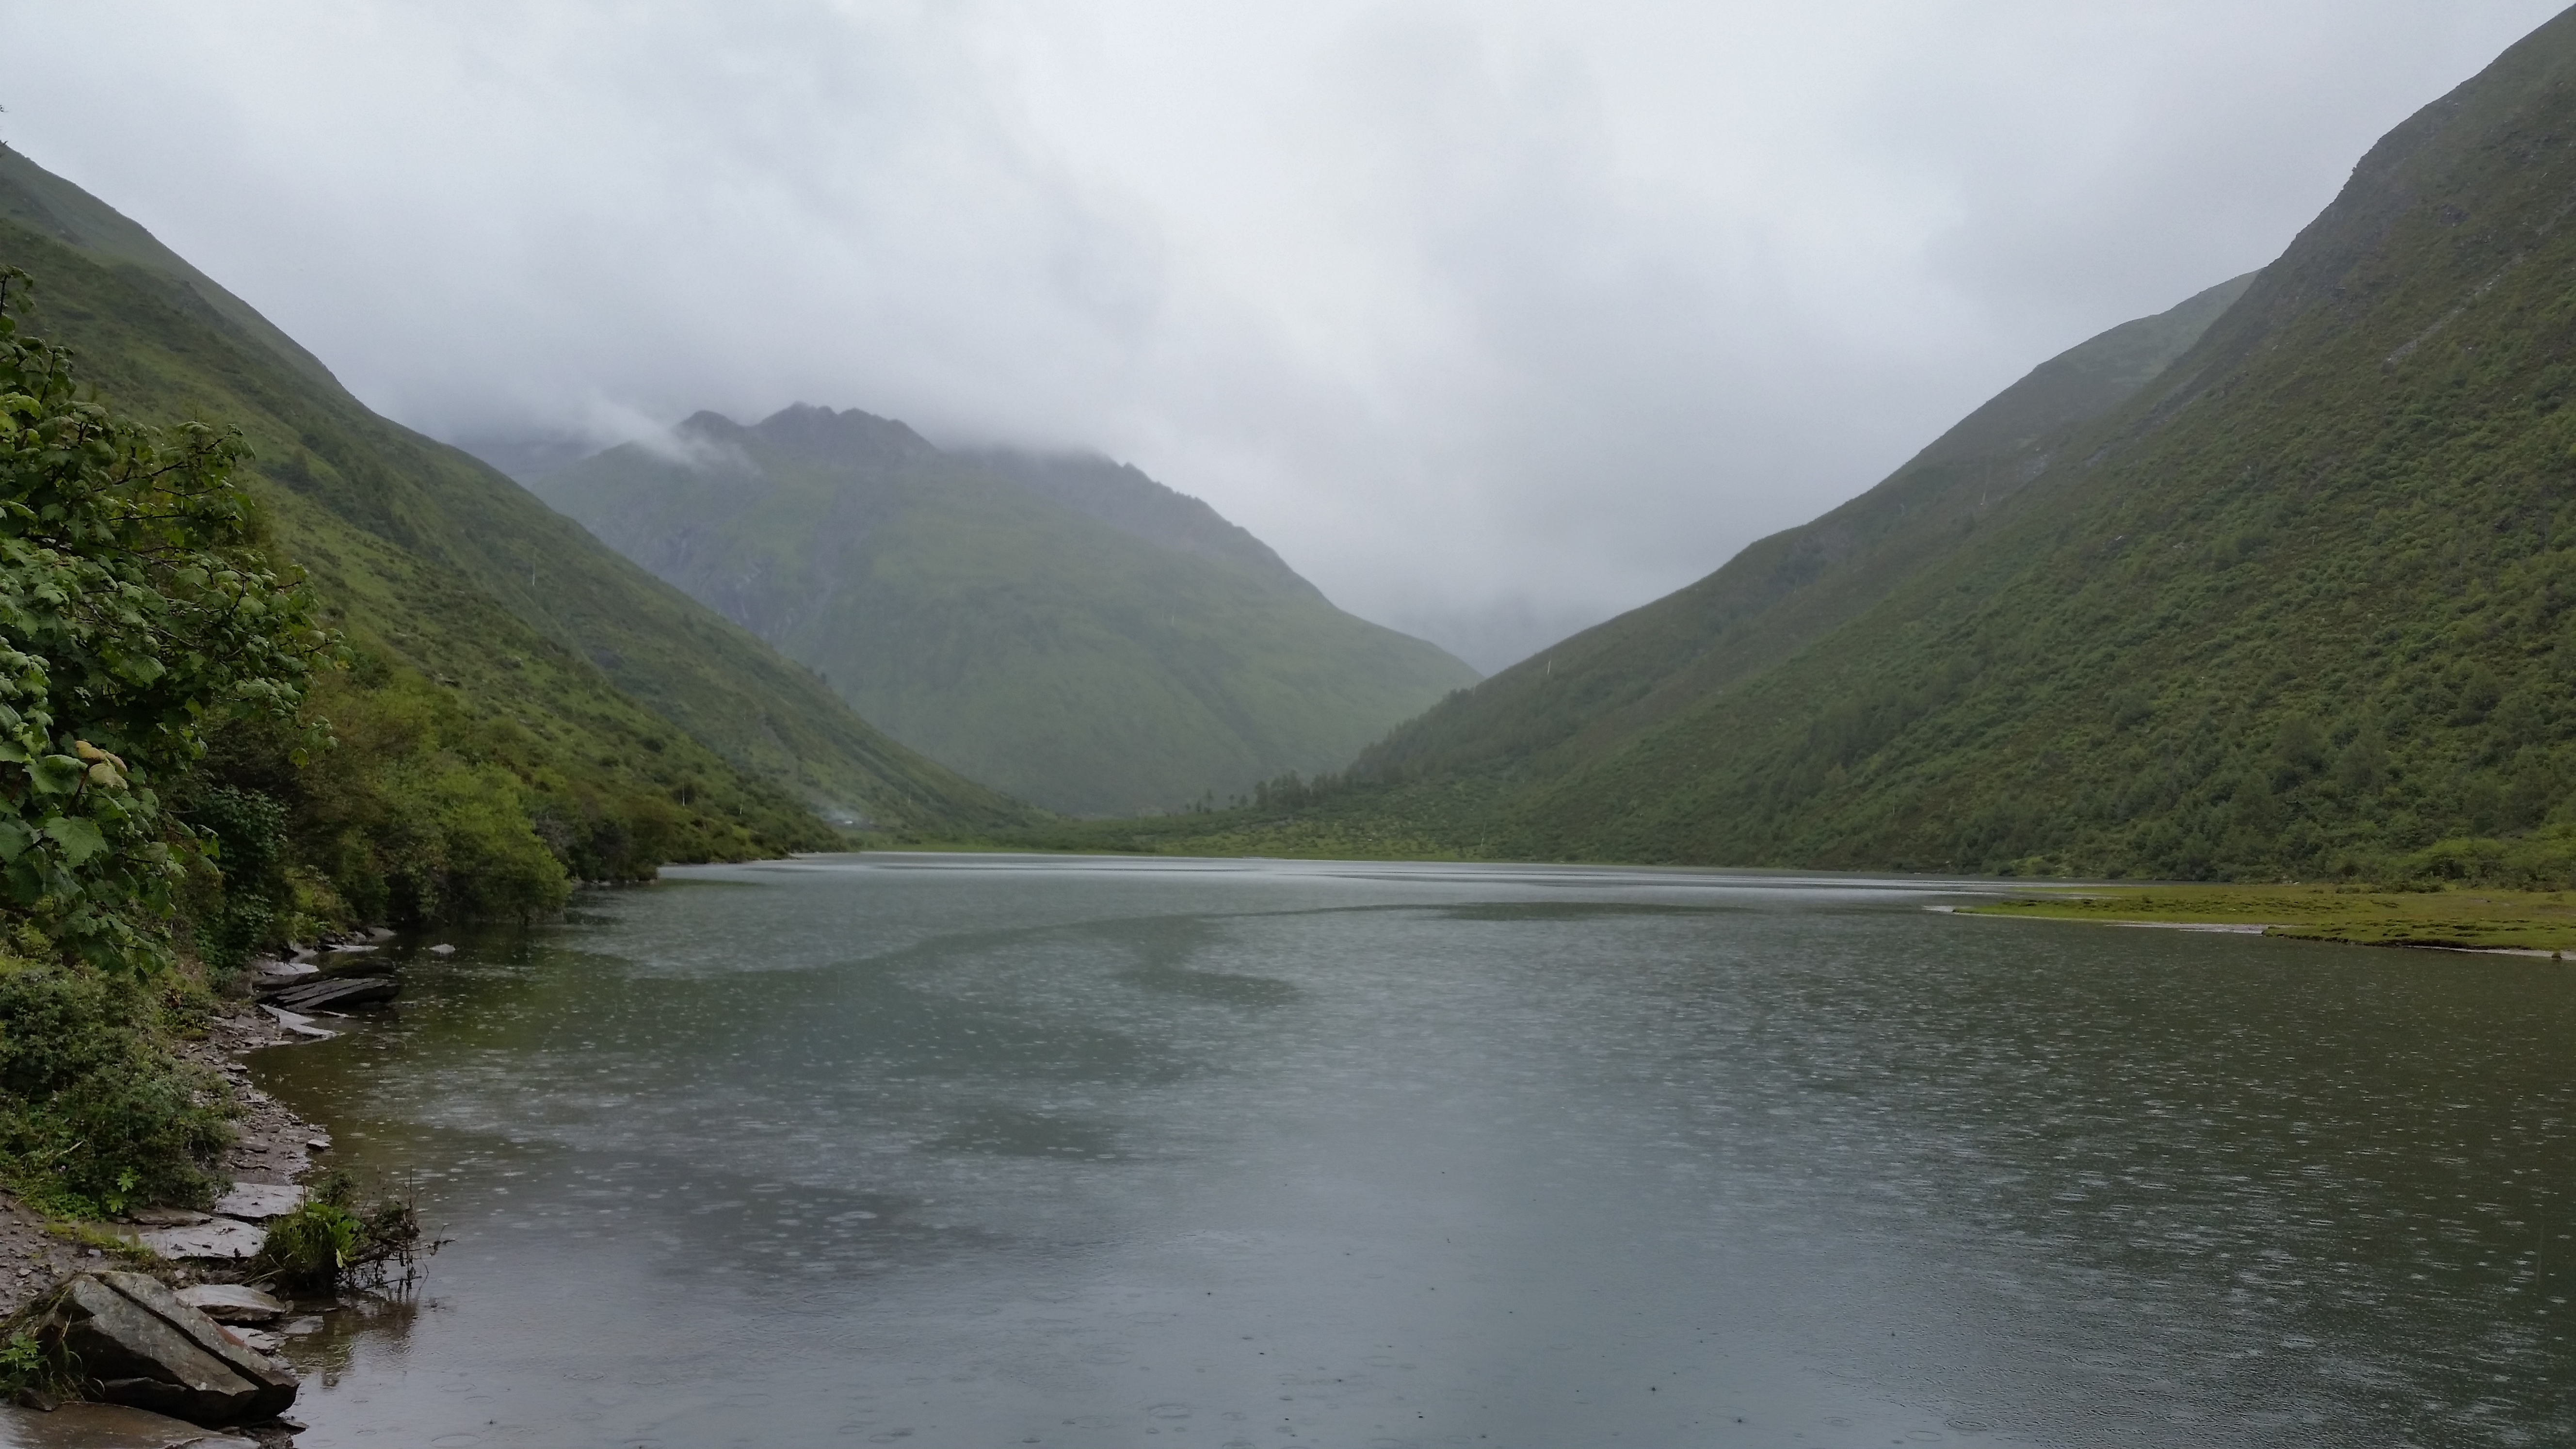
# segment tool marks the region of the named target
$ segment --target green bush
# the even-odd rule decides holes
[[[0,908],[35,924],[65,953],[110,968],[149,969],[169,962],[175,891],[197,851],[196,833],[167,814],[161,793],[196,764],[211,726],[238,715],[293,717],[313,660],[331,642],[312,623],[313,600],[296,575],[277,571],[251,547],[257,532],[249,500],[232,478],[245,452],[237,434],[190,422],[162,434],[82,397],[66,350],[19,334],[6,302],[25,274],[0,268]]]
[[[367,1208],[360,1207],[357,1180],[344,1169],[327,1173],[313,1185],[308,1200],[292,1212],[271,1220],[259,1260],[270,1277],[301,1291],[328,1292],[350,1278],[382,1280],[394,1267],[410,1268],[421,1239],[416,1211],[407,1200],[386,1198]]]
[[[182,1060],[169,1048],[160,1018],[166,1007],[150,984],[83,965],[40,964],[0,961],[0,1166],[21,1195],[59,1216],[92,1217],[144,1201],[204,1205],[222,1186],[215,1167],[233,1135],[223,1112],[230,1090],[215,1074]]]

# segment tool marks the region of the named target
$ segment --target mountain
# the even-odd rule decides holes
[[[857,717],[808,671],[620,557],[488,466],[371,413],[303,348],[127,218],[14,151],[0,147],[0,259],[35,278],[28,324],[77,350],[83,375],[119,407],[147,419],[207,418],[241,427],[254,453],[250,484],[278,552],[308,570],[328,612],[362,656],[351,689],[422,690],[455,752],[508,765],[527,790],[587,800],[659,801],[679,855],[727,855],[828,846],[838,838],[815,813],[892,832],[952,834],[1025,819],[1026,809],[903,748]]]
[[[2250,274],[2209,289],[2164,313],[2118,326],[2051,359],[1955,425],[1882,483],[1813,522],[1761,539],[1701,581],[1560,642],[1409,722],[1362,755],[1354,772],[1363,779],[1400,778],[1510,761],[1535,778],[1574,769],[1769,666],[1868,611],[1913,573],[1969,544],[1978,519],[2039,477],[2080,428],[2118,407],[2171,365],[2249,287]]]
[[[1987,480],[1913,469],[1827,520],[1758,546],[1705,582],[1493,680],[1388,739],[1331,789],[1280,792],[1271,807],[1199,827],[1242,848],[1442,850],[1467,855],[2207,878],[2458,877],[2565,888],[2576,875],[2576,386],[2576,11],[2550,22],[2376,144],[2333,203],[2215,319],[2123,399]],[[2000,435],[2048,433],[1990,404]],[[1186,849],[1178,832],[1143,843]]]
[[[658,445],[626,444],[537,481],[537,492],[620,551],[819,672],[859,711],[942,764],[1057,810],[1085,815],[1167,809],[1244,791],[1270,775],[1327,768],[1476,675],[1438,648],[1342,613],[1249,533],[1134,469],[1094,457],[942,452],[898,421],[798,405],[749,427],[702,412]]]
[[[964,451],[957,456],[1134,538],[1205,559],[1231,563],[1283,589],[1320,599],[1322,594],[1249,531],[1225,519],[1206,503],[1155,481],[1133,466],[1092,454],[1041,453],[1003,448]]]

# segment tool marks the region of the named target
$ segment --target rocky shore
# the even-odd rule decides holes
[[[122,1404],[56,1404],[40,1393],[0,1406],[0,1449],[54,1445],[130,1449],[289,1446],[301,1423],[278,1413],[294,1396],[294,1376],[276,1356],[290,1337],[320,1328],[323,1304],[301,1303],[247,1285],[271,1218],[294,1210],[305,1197],[299,1182],[331,1147],[329,1135],[251,1084],[245,1057],[254,1050],[328,1039],[339,1008],[380,1004],[394,997],[397,984],[388,966],[369,959],[390,933],[379,932],[256,964],[246,980],[252,999],[225,999],[179,1052],[227,1078],[234,1090],[236,1138],[220,1167],[234,1185],[209,1211],[143,1206],[102,1224],[53,1224],[0,1188],[0,1316],[18,1320],[32,1306],[51,1302],[47,1332],[84,1342],[83,1363],[122,1361],[147,1343],[159,1362],[130,1364],[133,1373]]]
[[[227,1002],[223,1012],[209,1020],[205,1039],[184,1044],[181,1052],[221,1072],[235,1084],[238,1138],[222,1167],[238,1184],[289,1185],[313,1166],[313,1154],[328,1147],[327,1135],[249,1084],[242,1057],[254,1049],[316,1039],[293,1032],[263,1009],[248,1002]],[[71,1273],[108,1262],[109,1252],[48,1231],[47,1221],[0,1188],[0,1317],[13,1315]],[[106,1224],[101,1231],[124,1225]]]

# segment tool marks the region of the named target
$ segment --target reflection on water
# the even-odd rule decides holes
[[[329,1043],[266,1054],[263,1084],[326,1122],[358,1166],[413,1178],[443,1250],[417,1299],[306,1341],[308,1445],[1295,1444],[2532,1444],[2576,1441],[2568,1342],[2571,986],[2563,965],[1932,914],[1925,884],[1659,872],[867,856],[686,872],[656,888],[593,897],[564,925],[416,957],[400,1012]]]

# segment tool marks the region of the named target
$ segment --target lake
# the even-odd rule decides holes
[[[564,922],[410,955],[404,1003],[331,1041],[257,1056],[259,1083],[335,1132],[338,1160],[414,1189],[444,1247],[410,1298],[296,1342],[307,1446],[1299,1446],[2459,1445],[2576,1443],[2576,1358],[2567,1341],[2576,1176],[2576,990],[2561,963],[1945,914],[1971,882],[1615,869],[866,854],[670,872],[654,887],[583,895]]]

